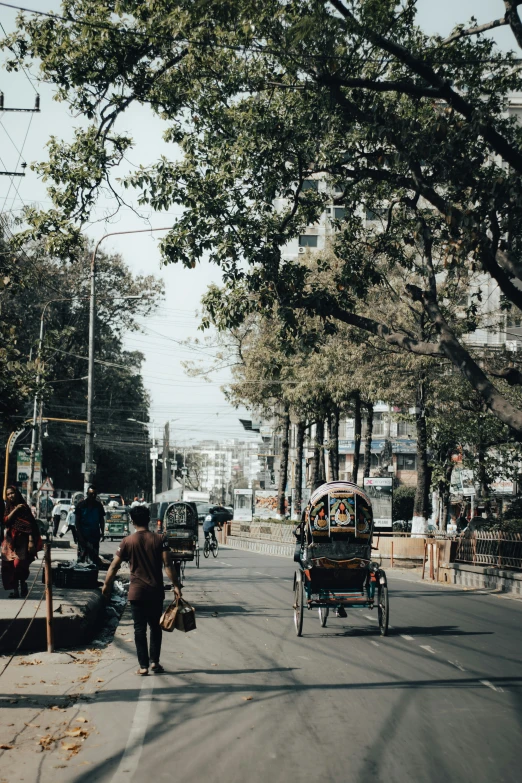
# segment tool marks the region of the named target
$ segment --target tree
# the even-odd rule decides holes
[[[142,425],[127,419],[136,417],[143,421],[148,420],[149,400],[141,375],[142,353],[125,351],[123,344],[123,334],[139,328],[136,316],[151,312],[162,295],[163,283],[151,276],[134,277],[121,257],[102,253],[98,256],[95,346],[95,379],[93,413],[95,432],[95,457],[99,491],[118,491],[127,496],[136,494],[143,486],[149,471],[149,438]],[[30,391],[38,391],[43,408],[43,418],[85,419],[86,408],[89,301],[89,260],[92,249],[87,242],[77,254],[62,262],[43,253],[39,247],[29,245],[19,256],[17,272],[25,281],[23,285],[7,286],[2,295],[2,305],[12,325],[24,324],[16,337],[21,366],[31,381]],[[49,422],[44,428],[49,437],[43,438],[44,470],[59,488],[72,489],[82,486],[81,464],[84,459],[84,428],[71,424]],[[46,304],[40,369],[42,381],[36,390],[36,357],[42,309]],[[16,413],[18,422],[32,415],[32,398],[27,395],[20,399]],[[122,304],[121,296],[135,295],[141,298]],[[2,424],[12,426],[7,416],[2,418]]]
[[[355,8],[337,0],[271,0],[261,5],[248,0],[207,3],[204,17],[197,3],[127,3],[123,6],[83,0],[67,0],[63,17],[22,20],[18,31],[7,39],[18,55],[9,65],[15,69],[25,55],[39,59],[44,77],[55,84],[61,98],[91,122],[68,146],[52,139],[49,160],[38,169],[54,183],[49,191],[55,206],[45,214],[32,209],[25,214],[34,237],[48,237],[54,252],[62,251],[78,238],[77,222],[87,218],[100,188],[115,187],[113,174],[132,142],[126,134],[117,132],[116,123],[132,102],[146,103],[167,122],[167,138],[182,149],[182,160],[164,160],[127,178],[126,185],[139,188],[141,201],[161,210],[182,203],[185,212],[162,243],[165,260],[193,266],[207,252],[223,268],[230,290],[213,305],[234,326],[252,310],[277,301],[294,326],[297,310],[320,313],[330,331],[341,321],[413,354],[447,359],[459,370],[497,418],[522,436],[522,415],[501,378],[517,386],[522,380],[520,368],[493,361],[487,368],[470,352],[457,323],[446,314],[447,287],[476,269],[497,282],[508,306],[522,308],[520,249],[522,228],[516,211],[522,200],[522,130],[505,116],[506,95],[522,86],[513,56],[498,52],[484,33],[489,26],[458,27],[446,40],[426,35],[415,23],[416,2],[362,0]],[[342,191],[334,200],[347,208],[335,251],[342,262],[334,288],[322,287],[310,267],[282,257],[280,248],[320,214],[329,198],[303,188],[306,179],[321,173]],[[365,294],[372,285],[386,285],[386,267],[418,276],[401,287],[402,299],[418,306],[434,329],[430,341],[365,313]],[[519,45],[521,25],[515,0],[509,0],[502,23],[510,26]],[[380,232],[366,226],[360,217],[365,208],[385,212]],[[478,305],[474,300],[465,309],[471,330]]]

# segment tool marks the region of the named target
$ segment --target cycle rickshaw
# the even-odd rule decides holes
[[[196,567],[199,568],[199,530],[197,509],[193,503],[180,501],[169,504],[165,512],[163,523],[163,532],[166,536],[170,547],[178,575],[184,577],[185,563],[195,561]]]
[[[346,615],[345,608],[362,606],[372,609],[377,605],[380,634],[385,637],[388,632],[389,606],[387,581],[385,572],[371,558],[371,547],[373,528],[373,519],[371,501],[364,491],[355,484],[340,481],[323,484],[314,491],[304,512],[302,522],[296,529],[295,534],[298,541],[294,559],[299,565],[294,577],[294,617],[297,636],[302,636],[304,607],[318,609],[321,626],[326,627],[330,609],[337,609],[341,617]]]

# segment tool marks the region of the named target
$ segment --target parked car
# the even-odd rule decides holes
[[[197,508],[198,518],[198,523],[202,525],[205,518],[209,512],[212,506],[209,502],[196,501],[195,503]]]
[[[171,502],[166,501],[158,502],[151,503],[149,507],[150,513],[150,528],[152,531],[161,532],[163,524],[165,513]]]
[[[229,511],[229,510],[222,506],[212,506],[209,510],[209,512],[204,519],[208,520],[213,519],[220,525],[233,519],[233,512]]]

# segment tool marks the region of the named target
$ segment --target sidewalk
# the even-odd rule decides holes
[[[46,649],[46,616],[45,587],[42,580],[43,570],[43,550],[31,566],[28,583],[30,594],[26,600],[8,598],[9,592],[0,588],[0,654],[4,655],[12,652],[17,648],[22,651],[37,651]],[[102,602],[100,589],[77,590],[53,588],[54,626],[55,648],[68,647],[84,643],[93,631]],[[52,562],[76,560],[77,549],[73,544],[70,548],[52,548]]]

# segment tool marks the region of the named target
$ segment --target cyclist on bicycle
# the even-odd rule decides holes
[[[210,513],[206,515],[203,525],[203,530],[206,540],[208,540],[209,544],[217,543],[215,532],[216,526],[221,532],[222,528],[221,523],[218,518],[213,512],[213,509],[210,509]]]

